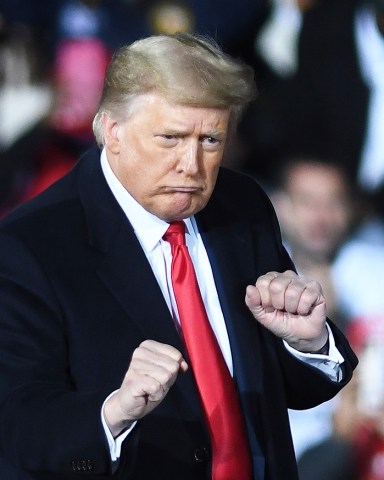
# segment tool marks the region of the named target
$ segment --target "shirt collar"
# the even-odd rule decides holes
[[[147,211],[131,196],[118,179],[112,170],[108,161],[105,149],[103,149],[101,155],[101,164],[102,170],[108,185],[117,201],[131,224],[146,254],[150,254],[155,247],[162,238],[169,226],[169,224]],[[196,227],[195,220],[191,221],[191,217],[184,220],[186,224],[186,232],[192,235],[196,234]]]

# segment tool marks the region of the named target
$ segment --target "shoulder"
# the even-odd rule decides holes
[[[240,196],[245,193],[248,194],[252,192],[253,194],[265,196],[265,190],[257,180],[252,176],[248,174],[233,170],[224,167],[220,167],[215,190],[216,193],[222,193],[222,191],[226,191],[228,194],[228,188],[232,188],[237,195]]]
[[[270,214],[271,208],[273,211],[272,205],[266,191],[256,179],[250,175],[224,168],[220,168],[218,177],[215,189],[210,203],[230,211],[244,212],[246,215],[257,210],[266,209]]]
[[[248,175],[227,169],[222,168],[219,173],[215,189],[210,200],[207,205],[199,215],[200,220],[204,221],[206,225],[215,226],[224,225],[247,224],[260,231],[271,231],[275,233],[279,233],[279,227],[275,211],[267,194],[258,182],[252,177]]]

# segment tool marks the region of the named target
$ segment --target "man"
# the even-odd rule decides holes
[[[320,157],[300,156],[283,159],[282,167],[277,173],[277,188],[273,193],[272,198],[281,227],[283,239],[299,274],[317,279],[321,283],[326,301],[328,314],[343,332],[347,324],[339,297],[339,291],[333,283],[333,269],[338,250],[347,239],[355,218],[353,206],[358,204],[352,194],[346,174],[340,165]],[[344,426],[343,419],[353,392],[350,384],[337,401],[325,402],[315,408],[302,411],[293,410],[289,411],[292,435],[301,478],[329,478],[333,471],[333,478],[342,478],[346,480],[350,478],[349,470],[353,470],[353,479],[356,473],[350,457],[350,446],[345,434],[340,427]],[[334,449],[334,455],[319,455],[322,451],[318,446],[321,442],[331,450]],[[303,473],[300,467],[308,462],[309,473]],[[320,452],[315,458],[310,452]]]
[[[272,198],[282,231],[282,235],[297,271],[301,274],[318,280],[321,284],[327,304],[328,315],[343,329],[344,321],[336,290],[332,280],[332,266],[338,250],[346,238],[358,216],[354,212],[355,202],[353,198],[348,179],[340,165],[319,157],[300,156],[286,159],[282,162],[282,166],[278,173],[278,185],[273,194]]]
[[[243,107],[254,97],[253,71],[223,54],[213,43],[190,35],[148,37],[118,51],[110,63],[94,130],[103,153],[88,153],[67,176],[2,222],[0,235],[1,375],[0,419],[3,478],[34,479],[109,478],[181,480],[244,478],[248,479],[295,480],[297,476],[286,407],[307,408],[332,397],[349,381],[357,360],[343,336],[326,318],[326,307],[319,284],[297,276],[281,242],[275,214],[266,196],[252,179],[219,168],[226,140]],[[186,241],[193,263],[185,277],[195,270],[201,292],[199,309],[192,304],[190,318],[185,322],[184,298],[180,298],[174,266],[186,248],[175,246],[168,234],[175,225],[187,228]],[[219,372],[211,368],[210,349],[195,361],[206,339],[205,333],[191,343],[188,331],[204,314],[215,332],[211,349],[221,346],[215,360],[226,367]],[[228,377],[223,396],[209,410],[206,403],[217,395],[216,380],[221,374]],[[208,396],[202,393],[201,374],[209,372],[205,388],[213,387]],[[227,418],[222,413],[228,396],[233,400]],[[236,434],[243,444],[230,445]],[[217,423],[225,430],[218,436]],[[229,428],[233,416],[238,420]]]

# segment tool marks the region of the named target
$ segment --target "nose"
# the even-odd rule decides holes
[[[178,172],[183,172],[192,175],[196,174],[199,170],[200,146],[199,142],[188,142],[184,147],[180,154],[178,162],[177,167]]]

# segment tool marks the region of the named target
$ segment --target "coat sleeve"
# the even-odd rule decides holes
[[[268,391],[275,391],[271,396],[284,394],[288,408],[299,409],[307,409],[315,406],[334,397],[350,380],[358,361],[347,340],[343,333],[333,324],[332,320],[327,319],[335,339],[335,344],[344,359],[342,366],[342,380],[338,382],[333,382],[320,370],[294,357],[285,347],[282,340],[264,328],[260,326],[263,338],[261,343],[264,350],[264,358],[268,359],[270,370],[281,373],[281,383],[272,376],[267,375]],[[296,271],[296,267],[284,246],[277,217],[272,204],[270,200],[263,190],[259,188],[255,189],[254,183],[247,193],[250,199],[253,193],[257,193],[250,205],[258,206],[256,214],[254,206],[248,213],[249,217],[255,216],[253,238],[255,254],[255,268],[258,275],[273,270],[282,272],[286,270]],[[283,391],[275,392],[276,385],[283,385]]]

